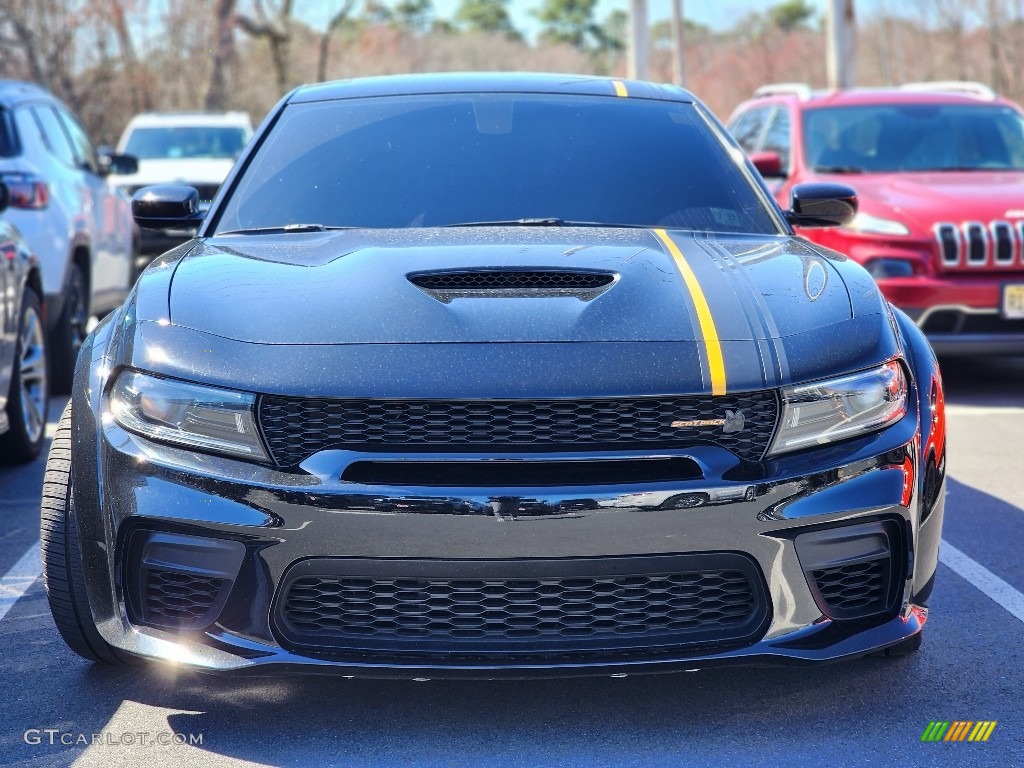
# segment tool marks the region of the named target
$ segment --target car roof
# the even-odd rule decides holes
[[[455,73],[419,74],[362,78],[301,86],[290,94],[288,101],[293,104],[336,99],[404,95],[478,93],[525,93],[612,96],[622,95],[638,98],[691,102],[695,99],[690,93],[674,85],[661,85],[647,82],[590,76],[541,73],[524,73],[497,72],[493,73]]]
[[[133,128],[139,127],[218,126],[235,126],[251,128],[251,121],[248,114],[244,112],[236,111],[234,112],[149,112],[136,115],[129,121],[128,126]]]
[[[10,79],[0,79],[0,106],[10,107],[23,101],[33,99],[46,99],[58,101],[51,93],[41,86],[29,82]]]
[[[811,90],[799,84],[782,84],[778,86],[766,86],[744,104],[748,107],[762,102],[766,104],[782,101],[796,105],[805,110],[825,107],[896,104],[987,104],[1000,106],[1013,105],[1013,103],[995,94],[979,84],[974,89],[970,83],[916,83],[901,87],[854,88],[842,90]]]

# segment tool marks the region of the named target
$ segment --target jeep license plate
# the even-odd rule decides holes
[[[1005,319],[1024,319],[1024,284],[1013,284],[1003,286],[1001,310],[1002,317]]]

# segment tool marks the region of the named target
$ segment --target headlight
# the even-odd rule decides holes
[[[118,378],[110,394],[109,407],[115,421],[127,430],[150,438],[196,449],[265,461],[269,460],[258,433],[253,417],[254,395],[156,377],[126,369]]]
[[[902,366],[895,360],[874,369],[826,381],[784,389],[782,422],[769,454],[778,454],[859,436],[882,428],[896,422],[907,412],[907,385]]]
[[[905,236],[910,234],[909,228],[901,222],[877,217],[861,212],[860,211],[845,228],[867,234],[898,236]]]

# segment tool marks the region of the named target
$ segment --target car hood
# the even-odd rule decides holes
[[[1024,218],[1024,172],[990,171],[917,173],[884,175],[878,174],[844,177],[857,191],[861,201],[861,208],[870,214],[908,221],[929,232],[936,222],[946,221],[957,222],[975,220],[987,223],[993,220]]]
[[[359,230],[304,234],[220,236],[202,242],[178,263],[171,282],[169,305],[170,323],[235,340],[268,344],[339,344],[533,342],[700,341],[712,336],[723,342],[783,338],[847,321],[853,316],[849,292],[834,262],[804,242],[786,237],[749,238],[617,229],[504,227],[394,230]],[[492,290],[472,282],[482,269],[527,273]],[[528,281],[555,272],[568,285],[555,290],[538,290]],[[597,288],[574,287],[575,276],[606,275],[611,283]],[[448,284],[454,272],[462,289],[421,287],[413,282],[424,277]]]
[[[142,159],[138,161],[138,171],[134,174],[110,176],[112,182],[120,186],[141,186],[166,183],[203,184],[221,184],[234,164],[234,159],[198,158],[180,159]]]

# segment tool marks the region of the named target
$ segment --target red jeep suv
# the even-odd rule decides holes
[[[800,83],[764,86],[733,112],[728,127],[785,208],[793,185],[813,181],[841,181],[857,188],[861,211],[847,227],[802,231],[807,238],[848,255],[869,269],[888,299],[918,322],[939,354],[1024,354],[1024,111],[977,82],[914,83],[895,88],[817,92]]]

